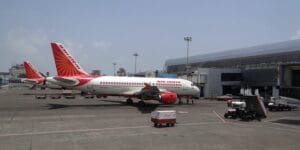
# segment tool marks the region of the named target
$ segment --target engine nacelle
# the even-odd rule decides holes
[[[160,93],[160,99],[163,104],[174,104],[176,102],[177,98],[177,94],[173,92],[162,92],[164,93]]]

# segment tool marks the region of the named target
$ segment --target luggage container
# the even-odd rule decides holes
[[[64,90],[63,89],[62,94],[66,99],[75,99],[76,98],[72,90]]]
[[[151,120],[154,124],[155,127],[162,127],[163,125],[170,126],[174,126],[176,122],[176,111],[174,110],[164,110],[162,111],[153,111],[151,114]]]

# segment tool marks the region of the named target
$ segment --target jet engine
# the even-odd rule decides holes
[[[177,98],[177,94],[173,92],[162,92],[164,93],[160,93],[160,99],[163,104],[174,104],[176,102]]]

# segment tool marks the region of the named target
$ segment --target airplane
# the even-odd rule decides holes
[[[37,86],[43,88],[47,88],[45,87],[52,89],[62,89],[62,86],[56,85],[58,84],[53,84],[53,82],[48,82],[48,80],[50,80],[54,77],[46,77],[37,71],[28,61],[24,61],[24,65],[26,77],[26,79],[22,81],[26,82],[24,83],[28,83],[32,85],[31,89],[32,88],[35,88]]]
[[[174,104],[177,100],[178,97],[180,102],[182,97],[187,97],[187,98],[199,96],[199,88],[191,82],[187,80],[182,79],[164,78],[154,78],[132,77],[104,76],[97,76],[99,77],[92,76],[83,70],[83,69],[71,55],[67,49],[61,43],[57,43],[53,42],[51,46],[56,67],[57,72],[57,76],[54,76],[50,81],[54,83],[69,89],[76,89],[85,92],[103,96],[122,96],[127,98],[126,102],[131,105],[133,102],[132,98],[137,98],[141,100],[137,103],[142,106],[145,106],[145,101],[150,100],[156,100],[164,104]]]

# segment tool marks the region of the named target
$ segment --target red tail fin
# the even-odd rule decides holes
[[[51,43],[51,45],[55,62],[58,76],[76,76],[80,75],[80,76],[84,75],[85,76],[89,76],[89,74],[84,71],[80,66],[73,58],[66,49],[65,49],[63,45],[59,43]]]
[[[24,61],[24,65],[26,74],[26,77],[29,79],[34,79],[43,78],[43,76],[39,73],[38,72],[28,61]]]

